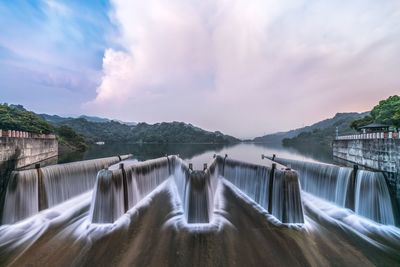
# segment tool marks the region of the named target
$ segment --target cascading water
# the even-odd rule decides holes
[[[392,205],[389,193],[384,177],[381,173],[373,172],[369,171],[359,170],[357,173],[356,181],[355,194],[355,212],[360,215],[364,216],[382,224],[391,225],[395,224]]]
[[[302,204],[301,201],[299,181],[298,182],[297,174],[291,171],[274,169],[273,175],[271,178],[271,169],[264,166],[257,165],[240,162],[228,159],[226,159],[219,164],[226,164],[222,167],[223,171],[222,176],[229,181],[262,207],[267,210],[280,221],[284,223],[304,223]],[[272,195],[268,194],[271,190]]]
[[[188,223],[208,223],[210,219],[209,212],[209,205],[212,205],[208,201],[208,196],[209,194],[208,189],[209,179],[203,171],[193,171],[190,175],[188,180],[186,192],[187,192],[186,199],[185,199],[187,218],[186,218]]]
[[[301,185],[302,189],[307,192],[336,204],[338,206],[353,209],[356,214],[366,217],[382,224],[393,225],[395,224],[391,199],[384,177],[381,173],[362,170],[357,171],[354,183],[353,169],[334,165],[301,161],[288,159],[275,158],[274,161],[288,166],[299,172]]]
[[[214,194],[216,189],[218,175],[216,171],[217,167],[213,164],[211,170],[194,172],[190,170],[186,164],[180,159],[172,155],[171,157],[152,160],[130,165],[119,169],[105,170],[100,171],[97,177],[96,188],[91,207],[90,218],[93,223],[112,223],[149,194],[170,177],[176,185],[179,197],[182,203],[183,211],[185,218],[188,223],[207,223],[212,219]]]
[[[36,170],[26,170],[28,171],[13,172],[10,179],[7,190],[5,200],[2,224],[10,224],[28,217],[37,213],[39,209],[38,179],[38,174]]]
[[[42,168],[13,172],[7,188],[6,197],[3,214],[3,224],[10,224],[26,218],[46,208],[52,207],[73,197],[92,189],[95,183],[97,172],[103,168],[119,161],[122,157],[111,157],[99,159],[91,160],[49,166]],[[123,159],[128,156],[122,156]]]
[[[169,178],[173,163],[167,158],[160,158],[162,159],[150,160],[136,164],[132,164],[123,169],[102,171],[97,176],[97,180],[90,213],[90,218],[93,223],[112,223],[116,220],[150,193],[163,182]]]
[[[349,180],[351,176],[352,170],[351,168],[335,166],[335,165],[308,162],[286,159],[277,158],[274,160],[298,171],[302,190],[303,190],[317,196],[334,203],[344,208],[345,205]]]
[[[271,200],[272,202],[272,214],[278,219],[282,222],[289,222],[304,223],[303,212],[299,184],[297,176],[293,171],[288,171],[276,170],[274,173],[272,196]]]
[[[223,177],[229,181],[237,187],[250,198],[259,204],[265,209],[268,209],[268,190],[270,170],[264,166],[250,165],[245,165],[231,160],[227,160],[224,169]]]
[[[57,165],[41,168],[43,175],[43,180],[48,207],[51,207],[82,193],[92,189],[95,183],[97,172],[103,168],[119,161],[119,157],[110,157],[101,159],[84,161]]]

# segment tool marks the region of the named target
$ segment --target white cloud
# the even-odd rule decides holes
[[[161,0],[139,1],[114,0],[111,16],[119,28],[118,42],[122,50],[106,49],[103,60],[103,76],[95,99],[84,106],[91,112],[124,119],[152,122],[178,120],[191,122],[205,128],[224,131],[241,137],[258,135],[265,132],[296,127],[333,115],[337,111],[360,111],[368,109],[379,99],[398,92],[400,84],[396,67],[400,56],[400,10],[398,2],[355,1],[338,4],[331,1],[273,1],[179,0],[165,1]]]

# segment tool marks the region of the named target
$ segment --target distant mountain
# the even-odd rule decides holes
[[[166,122],[153,124],[141,123],[132,126],[111,120],[104,122],[97,122],[89,121],[83,118],[79,118],[75,119],[69,119],[55,124],[60,125],[65,125],[73,129],[78,133],[84,136],[88,141],[93,142],[99,141],[114,142],[148,143],[222,143],[220,144],[240,142],[240,140],[234,137],[222,134],[221,132],[210,132],[186,123],[180,122],[174,122],[168,123]]]
[[[39,114],[37,115],[41,117],[48,122],[53,123],[59,123],[63,121],[65,121],[73,118],[60,117],[62,116],[55,115],[43,114]]]
[[[82,115],[76,118],[74,117],[62,117],[57,115],[41,114],[37,114],[47,121],[51,123],[59,123],[70,120],[75,119],[84,119],[90,122],[103,123],[113,121],[110,119],[94,116],[92,116]],[[122,124],[124,124],[130,126],[136,125],[138,123],[132,122],[126,122],[118,120],[113,120]]]
[[[47,115],[47,121],[42,115],[44,114],[39,115],[27,110],[21,105],[14,105],[0,104],[0,129],[7,130],[15,130],[26,131],[34,133],[43,133],[45,134],[52,133],[56,134],[59,144],[59,151],[83,151],[88,147],[83,137],[70,128],[65,126],[57,126],[48,120],[59,121],[65,120],[64,118],[54,115]]]
[[[290,139],[296,137],[302,133],[309,133],[313,132],[317,130],[327,130],[332,131],[332,134],[335,134],[336,128],[337,126],[340,134],[345,134],[353,131],[350,126],[351,122],[357,119],[359,119],[369,114],[369,112],[365,112],[361,113],[352,112],[350,113],[338,113],[332,118],[326,119],[308,126],[292,130],[285,132],[280,132],[272,134],[267,135],[253,139],[253,142],[264,143],[279,143],[286,139]]]
[[[162,143],[220,143],[218,144],[227,143],[234,143],[241,141],[233,136],[225,135],[218,131],[213,132],[207,131],[195,126],[181,122],[172,122],[170,123],[165,122],[153,124],[140,123],[132,129],[132,140],[138,142],[153,143],[151,142]]]
[[[90,122],[96,122],[100,123],[109,122],[110,120],[111,119],[104,118],[93,116],[82,115],[77,118],[82,119],[84,119]]]

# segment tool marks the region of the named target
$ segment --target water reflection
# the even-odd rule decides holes
[[[325,150],[318,153],[318,148],[313,149],[309,147],[308,150],[301,151],[300,149],[296,149],[285,147],[279,144],[269,144],[241,143],[232,145],[216,144],[137,144],[111,143],[103,145],[95,145],[91,147],[84,153],[77,152],[59,155],[59,159],[58,163],[63,163],[82,160],[126,154],[133,154],[134,158],[140,160],[145,160],[153,158],[161,157],[167,154],[178,154],[185,160],[193,163],[195,168],[202,168],[203,163],[210,162],[214,154],[227,154],[231,158],[254,163],[262,163],[261,154],[270,155],[275,154],[281,157],[312,161],[325,162],[332,162],[331,155],[327,155]]]

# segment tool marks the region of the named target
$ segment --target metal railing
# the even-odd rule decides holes
[[[53,134],[40,134],[22,131],[10,130],[4,130],[0,129],[0,137],[20,138],[31,138],[50,139],[54,139],[57,137]]]
[[[399,139],[399,133],[397,132],[378,132],[374,133],[368,133],[349,135],[342,136],[338,136],[334,139],[337,140],[356,140],[375,139]]]

